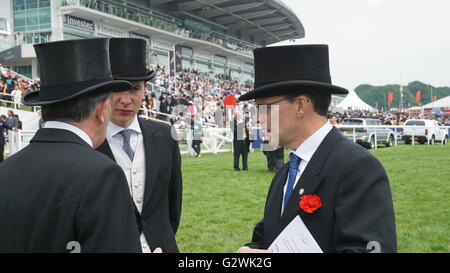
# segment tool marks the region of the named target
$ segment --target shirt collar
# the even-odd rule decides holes
[[[91,139],[88,135],[88,134],[79,128],[68,123],[57,121],[48,121],[44,123],[44,128],[61,129],[71,131],[83,140],[89,145],[93,148],[93,143]]]
[[[304,161],[309,162],[317,149],[322,142],[323,140],[332,129],[333,128],[331,124],[327,121],[324,125],[313,134],[304,141],[295,151],[290,150],[292,152],[299,157]]]
[[[111,122],[109,122],[107,130],[107,135],[111,137],[115,136],[117,134],[123,130],[128,129],[130,129],[137,133],[142,133],[139,124],[137,117],[136,115],[133,121],[128,128],[124,128],[115,124]]]

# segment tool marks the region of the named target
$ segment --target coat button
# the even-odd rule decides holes
[[[299,192],[300,196],[301,195],[304,193],[304,189],[302,187]]]

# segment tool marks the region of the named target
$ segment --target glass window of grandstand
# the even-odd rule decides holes
[[[14,31],[17,32],[28,31],[32,31],[46,29],[51,29],[51,15],[50,0],[13,0],[13,15]]]
[[[72,33],[64,32],[64,40],[79,39],[87,38],[91,36],[88,35],[81,35],[83,34]]]
[[[16,66],[14,69],[16,72],[29,78],[33,77],[32,76],[32,66],[30,65],[28,66]]]
[[[23,36],[23,42],[28,43],[32,43],[32,44],[36,43],[40,43],[49,42],[51,37],[51,32],[34,32],[30,33],[25,33]]]
[[[240,77],[240,74],[239,69],[234,68],[230,68],[230,75],[231,79],[238,79],[239,81]]]
[[[197,60],[195,64],[195,68],[199,71],[197,72],[204,73],[209,73],[210,69],[207,61]]]
[[[194,65],[194,62],[192,58],[190,57],[182,57],[182,68],[184,69],[188,69],[193,70],[191,69],[196,69]]]
[[[245,83],[245,82],[249,81],[253,81],[254,76],[253,73],[246,71],[244,71],[244,72],[240,74],[240,78],[241,82]]]
[[[225,67],[221,65],[213,65],[214,76],[215,75],[224,75],[226,74]]]
[[[155,65],[159,65],[162,68],[164,68],[166,73],[168,72],[168,67],[167,67],[169,63],[168,53],[157,51],[156,52]]]

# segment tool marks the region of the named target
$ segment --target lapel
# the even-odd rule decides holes
[[[40,128],[36,133],[30,141],[30,143],[37,142],[67,142],[79,144],[87,147],[93,149],[92,147],[77,135],[69,130],[49,128]]]
[[[289,164],[285,164],[279,172],[274,179],[272,187],[269,194],[267,198],[265,215],[264,219],[265,227],[265,237],[275,235],[277,235],[280,220],[281,208],[283,197],[283,188],[288,174]],[[274,238],[268,240],[269,241],[273,241]]]
[[[149,121],[139,118],[138,120],[143,136],[144,146],[145,150],[146,172],[145,185],[144,196],[143,213],[148,205],[153,188],[156,182],[160,164],[160,158],[161,154],[160,147],[159,143],[157,143],[157,138],[160,133]]]
[[[323,176],[320,175],[324,164],[335,145],[342,137],[339,131],[334,127],[327,135],[317,149],[298,181],[283,213],[280,220],[280,233],[299,213],[300,188],[304,188],[303,195],[313,195],[323,180]]]
[[[116,162],[110,146],[106,138],[104,142],[104,143],[97,148],[97,151],[99,151],[104,154],[110,158],[115,162]]]

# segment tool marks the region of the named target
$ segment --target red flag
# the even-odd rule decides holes
[[[437,100],[437,96],[435,95],[434,94],[433,101],[436,101]]]
[[[420,103],[421,99],[421,90],[417,90],[416,93],[416,103]]]
[[[388,105],[391,105],[393,101],[394,96],[394,92],[388,92]]]

